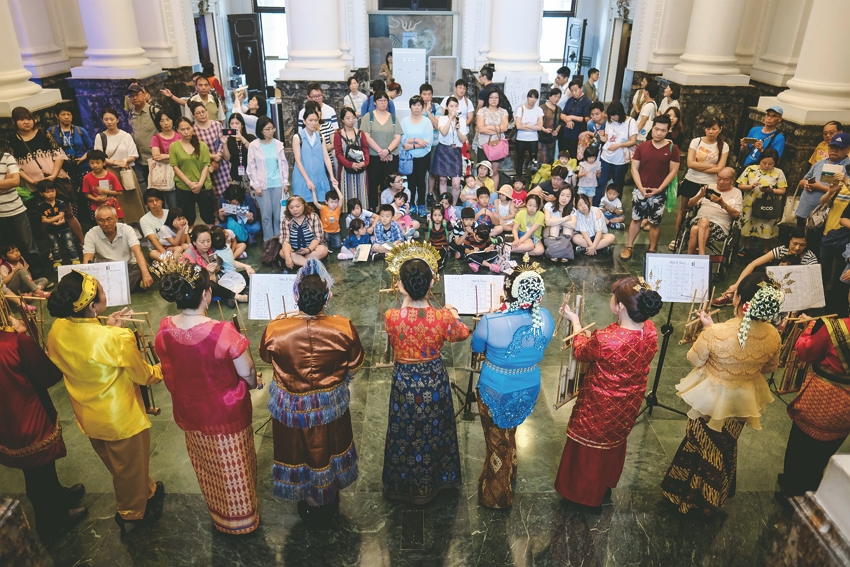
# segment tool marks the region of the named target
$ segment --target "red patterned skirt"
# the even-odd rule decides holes
[[[188,453],[197,476],[201,491],[206,501],[216,529],[224,533],[233,534],[246,534],[254,531],[259,525],[258,503],[256,494],[257,474],[257,462],[253,436],[253,427],[250,426],[239,432],[231,434],[205,435],[196,431],[184,431]]]
[[[596,508],[601,505],[607,489],[616,487],[623,470],[627,446],[625,442],[611,449],[588,447],[568,437],[564,449],[555,483],[556,491],[569,501]]]

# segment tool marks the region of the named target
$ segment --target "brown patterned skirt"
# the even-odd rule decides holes
[[[681,513],[685,514],[693,510],[698,510],[708,516],[723,507],[728,497],[734,496],[736,485],[737,441],[745,424],[740,421],[727,421],[722,431],[718,432],[709,428],[705,420],[701,419],[689,419],[685,436],[661,484],[664,496],[675,505]]]
[[[205,435],[197,431],[184,431],[188,453],[197,476],[201,491],[206,501],[216,529],[227,534],[246,534],[254,531],[259,525],[258,503],[256,494],[257,472],[257,462],[253,436],[253,426],[233,434]]]
[[[516,428],[506,429],[499,428],[492,419],[489,409],[478,394],[478,407],[485,439],[486,449],[484,468],[479,478],[478,497],[480,504],[486,507],[502,509],[511,507],[513,498],[512,482],[516,480],[517,468],[516,435]]]

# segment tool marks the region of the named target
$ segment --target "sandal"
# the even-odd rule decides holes
[[[671,251],[675,251],[677,245],[677,241],[675,240],[672,240],[668,246],[668,249]]]
[[[629,246],[630,247],[626,247],[620,254],[621,259],[630,259],[632,255],[633,249],[633,247]]]

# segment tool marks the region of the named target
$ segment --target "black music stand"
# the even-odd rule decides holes
[[[645,396],[645,405],[638,414],[638,418],[646,411],[651,416],[654,407],[659,407],[683,416],[687,416],[687,414],[677,409],[659,403],[657,396],[658,389],[664,362],[670,338],[673,332],[673,328],[671,320],[674,303],[670,301],[670,306],[666,323],[660,328],[663,335],[663,340],[655,376],[652,388],[649,393]]]

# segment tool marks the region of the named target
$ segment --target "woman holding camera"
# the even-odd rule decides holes
[[[457,99],[452,96],[447,99],[444,114],[438,121],[438,143],[436,147],[433,162],[431,166],[431,174],[438,176],[440,180],[439,185],[440,194],[446,193],[447,178],[451,178],[453,200],[452,205],[456,205],[460,194],[460,183],[463,172],[462,147],[467,140],[462,128],[458,110],[459,104]]]
[[[339,189],[342,206],[345,207],[349,199],[355,198],[359,199],[365,208],[369,208],[367,169],[370,162],[369,146],[365,133],[357,129],[357,117],[356,112],[353,108],[346,106],[341,109],[339,116],[342,127],[334,133],[333,140],[334,151],[338,165],[337,176],[340,185]]]

